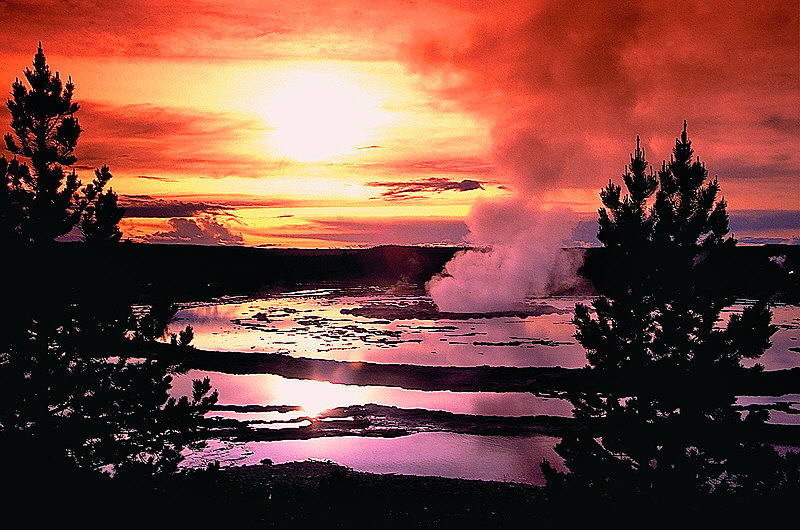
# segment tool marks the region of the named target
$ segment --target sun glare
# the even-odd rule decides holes
[[[326,381],[306,380],[301,381],[278,379],[273,384],[272,391],[288,403],[300,405],[305,413],[310,417],[315,417],[325,410],[341,406],[350,403],[363,402],[365,390],[363,387],[347,385],[338,385]]]
[[[388,121],[388,112],[383,108],[377,95],[348,78],[346,74],[330,70],[300,69],[287,74],[265,97],[263,112],[270,128],[269,142],[277,155],[303,162],[325,161],[357,152],[359,147],[365,147],[376,142],[377,128]]]

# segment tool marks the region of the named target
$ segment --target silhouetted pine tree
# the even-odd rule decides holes
[[[733,286],[726,285],[719,268],[735,241],[729,234],[725,200],[718,200],[718,180],[708,181],[707,170],[693,154],[685,125],[669,163],[664,162],[657,175],[649,168],[639,142],[623,177],[627,193],[623,198],[620,186],[611,183],[599,193],[604,207],[599,210],[599,238],[614,265],[614,273],[597,281],[599,294],[590,307],[578,303],[575,312],[576,337],[587,352],[588,372],[597,390],[570,396],[576,417],[589,421],[590,432],[564,438],[556,447],[571,473],[557,474],[546,461],[543,466],[551,492],[592,493],[604,501],[653,502],[695,501],[710,493],[766,494],[798,482],[797,463],[789,466],[772,448],[753,439],[756,426],[764,417],[751,412],[744,421],[734,408],[733,379],[744,370],[739,362],[744,358],[758,358],[769,346],[774,329],[766,302],[760,302],[731,317],[726,327],[719,327],[720,311],[733,302]]]
[[[103,188],[111,177],[107,167],[97,171],[95,181],[80,192],[81,184],[74,169],[68,172],[64,170],[76,162],[74,152],[81,130],[75,114],[80,107],[72,100],[74,87],[70,78],[65,85],[57,72],[53,75],[46,61],[40,42],[31,69],[27,67],[24,74],[30,89],[18,78],[12,85],[11,98],[7,100],[13,134],[7,133],[5,137],[6,148],[13,154],[29,159],[31,168],[16,166],[12,182],[5,182],[8,189],[14,191],[14,205],[19,211],[3,221],[12,225],[13,230],[4,229],[2,235],[12,234],[25,241],[46,242],[68,233],[84,218],[80,226],[87,241],[118,240],[121,235],[116,227],[124,211],[117,206],[116,195],[111,191],[103,192]]]
[[[48,243],[80,223],[86,243],[115,242],[121,238],[117,225],[122,213],[114,193],[102,190],[112,176],[106,166],[96,171],[94,181],[82,190],[74,172],[65,175],[63,168],[75,162],[73,152],[81,129],[73,115],[79,107],[72,100],[73,85],[50,74],[40,44],[32,70],[24,72],[31,89],[15,81],[9,106],[16,140],[8,134],[5,143],[13,153],[30,159],[30,166],[0,157],[0,217],[5,247],[0,266],[0,314],[4,315],[0,343],[0,464],[5,480],[64,481],[64,487],[80,489],[73,477],[96,477],[102,472],[139,477],[168,474],[176,470],[182,448],[203,438],[198,434],[205,426],[203,415],[218,398],[207,379],[194,381],[192,396],[177,399],[169,395],[175,364],[164,360],[132,359],[151,355],[155,339],[161,337],[176,308],[170,304],[155,304],[146,312],[132,311],[133,293],[115,281],[115,271],[106,270],[104,256],[111,248],[85,245],[78,254],[69,254]],[[85,258],[86,274],[66,274],[60,260],[65,256]],[[187,346],[193,335],[187,330],[180,337]],[[10,245],[15,238],[27,244]]]

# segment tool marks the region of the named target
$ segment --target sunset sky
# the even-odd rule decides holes
[[[122,225],[126,238],[143,241],[320,247],[481,242],[480,231],[502,232],[502,215],[483,225],[486,210],[555,212],[574,228],[566,243],[585,244],[593,238],[599,190],[610,178],[619,182],[639,134],[649,161],[658,167],[668,157],[685,119],[696,152],[719,181],[731,214],[733,232],[741,242],[800,242],[800,13],[797,0],[743,1],[475,1],[302,1],[25,0],[0,2],[0,84],[7,88],[30,66],[40,40],[51,68],[73,78],[82,133],[76,152],[78,173],[88,182],[94,168],[107,163],[114,176],[111,184],[128,210]],[[2,132],[8,131],[9,114],[2,108]]]

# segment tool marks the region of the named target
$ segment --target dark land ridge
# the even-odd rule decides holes
[[[446,263],[464,247],[383,246],[359,249],[299,249],[153,244],[125,242],[112,246],[95,248],[77,243],[61,243],[46,250],[46,261],[58,261],[65,277],[84,275],[85,263],[102,262],[105,268],[94,272],[101,276],[106,271],[115,289],[134,293],[143,304],[158,299],[185,302],[207,301],[222,296],[267,294],[303,287],[336,283],[387,286],[405,283],[421,287],[435,275],[441,273]],[[753,298],[776,295],[778,299],[789,302],[800,302],[800,245],[735,246],[721,260],[719,271],[727,285],[734,286],[735,296]],[[595,293],[595,283],[619,274],[610,255],[605,248],[571,248],[562,250],[584,260],[579,277],[569,284],[551,283],[551,295],[591,295]]]

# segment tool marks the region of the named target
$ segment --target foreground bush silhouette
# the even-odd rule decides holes
[[[80,131],[70,82],[63,86],[57,74],[51,74],[40,45],[32,69],[24,73],[32,88],[28,89],[18,79],[12,87],[12,98],[8,102],[14,134],[5,136],[8,150],[26,160],[0,158],[0,211],[4,252],[0,265],[0,302],[5,321],[0,343],[0,461],[7,484],[33,484],[39,489],[50,483],[63,483],[71,490],[58,492],[59,498],[76,496],[82,485],[93,484],[104,491],[102,474],[114,475],[116,481],[169,475],[177,470],[183,447],[199,441],[204,425],[203,415],[217,400],[208,380],[194,381],[192,396],[176,399],[168,394],[176,366],[163,360],[145,360],[156,339],[162,337],[175,307],[155,304],[149,311],[132,312],[134,294],[104,264],[104,245],[118,241],[121,234],[117,226],[122,214],[112,190],[102,191],[112,176],[106,166],[96,171],[94,182],[82,188],[74,170],[64,170],[77,161],[73,153]],[[62,254],[53,239],[79,228],[85,242],[83,253]],[[65,255],[83,257],[85,274],[64,276],[60,261]],[[23,505],[14,501],[33,500],[23,486],[5,498],[9,510]],[[180,339],[188,345],[192,332],[186,329]]]
[[[575,309],[576,338],[587,351],[588,375],[596,388],[569,396],[576,416],[590,425],[586,432],[564,438],[555,448],[570,471],[565,475],[542,463],[550,495],[565,502],[576,496],[610,511],[669,514],[670,505],[684,510],[739,499],[766,498],[796,490],[799,482],[797,454],[780,457],[770,445],[758,442],[759,427],[767,417],[752,410],[743,417],[734,406],[733,381],[742,372],[741,359],[757,359],[770,345],[770,337],[775,330],[767,304],[763,300],[730,317],[727,325],[719,326],[721,311],[732,304],[734,287],[721,282],[719,271],[736,242],[729,234],[725,200],[718,200],[718,180],[709,181],[705,166],[695,158],[685,126],[671,157],[656,174],[649,168],[639,143],[623,178],[628,193],[623,197],[620,186],[610,183],[600,194],[604,208],[599,210],[599,238],[616,272],[596,281],[599,294],[590,308],[579,303]]]

